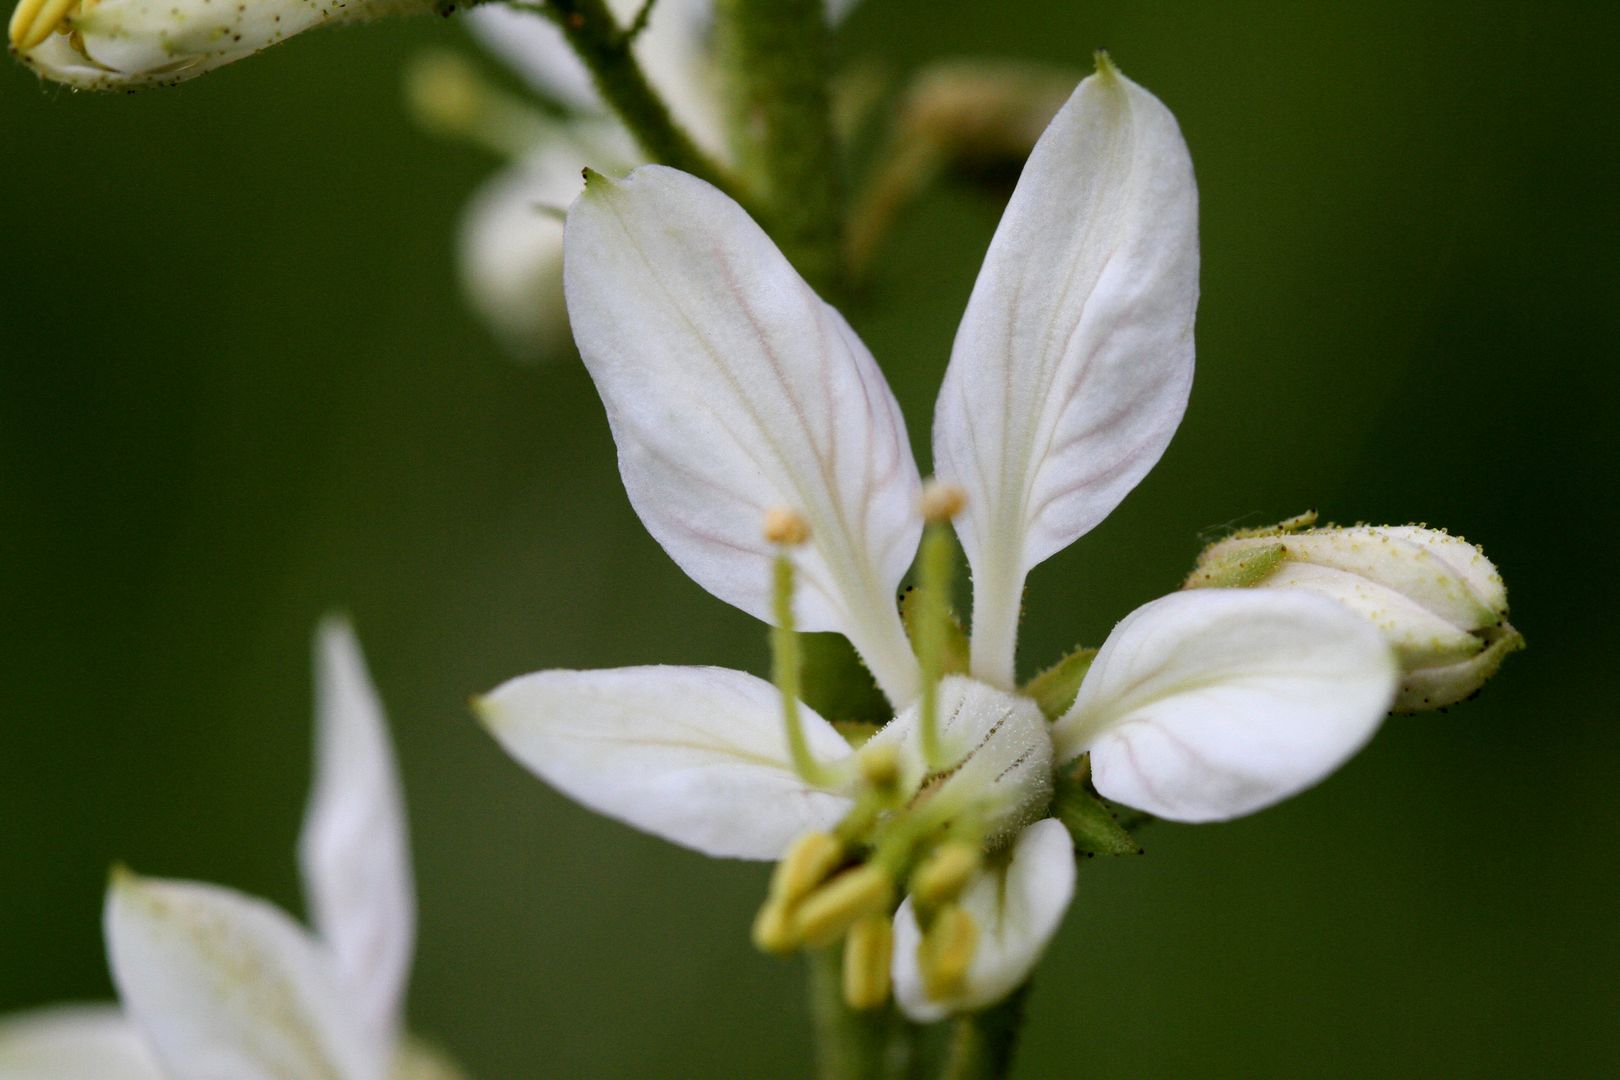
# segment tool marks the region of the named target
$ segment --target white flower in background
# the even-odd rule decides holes
[[[895,607],[895,591],[919,547],[924,495],[898,406],[871,356],[839,313],[819,299],[743,210],[711,185],[656,165],[618,181],[593,176],[567,218],[565,282],[575,338],[606,406],[628,495],[644,524],[681,567],[713,594],[769,622],[848,636],[898,715],[857,752],[827,721],[762,679],[729,670],[673,667],[541,672],[508,682],[480,701],[480,714],[501,743],[528,768],[589,807],[711,856],[782,860],[754,935],[771,950],[845,940],[845,996],[868,1007],[889,993],[918,1021],[990,1005],[1026,979],[1071,901],[1075,872],[1070,839],[1053,814],[1055,792],[1088,760],[1099,793],[1169,819],[1207,822],[1249,813],[1313,785],[1356,751],[1385,717],[1396,683],[1391,651],[1373,626],[1327,598],[1278,590],[1207,589],[1159,598],[1122,620],[1096,656],[1076,698],[1047,717],[1013,680],[1016,626],[1026,572],[1098,524],[1160,458],[1182,416],[1191,382],[1198,269],[1195,184],[1184,141],[1165,106],[1106,62],[1077,89],[1036,145],[989,250],[958,335],[935,415],[934,450],[942,485],[926,497],[931,522],[953,518],[974,575],[971,673],[927,681]]]
[[[253,54],[315,26],[432,10],[431,0],[253,0],[244,3],[221,0],[19,0],[9,24],[11,50],[45,78],[81,89],[128,89],[178,83]]]
[[[1240,585],[1301,589],[1337,600],[1377,624],[1393,647],[1403,671],[1395,711],[1413,712],[1446,707],[1472,696],[1497,670],[1506,656],[1524,646],[1524,638],[1507,620],[1508,604],[1503,578],[1481,548],[1462,538],[1422,526],[1368,526],[1311,528],[1316,515],[1308,514],[1275,527],[1243,531],[1207,547],[1187,582],[1189,587]]]
[[[453,1080],[460,1075],[451,1065],[402,1034],[403,1005],[414,943],[415,907],[404,808],[384,718],[350,629],[328,621],[317,636],[317,774],[300,844],[300,858],[314,933],[305,930],[274,905],[221,886],[141,877],[115,870],[104,913],[108,952],[122,1007],[60,1007],[0,1022],[0,1076],[10,1080],[275,1080],[294,1077],[339,1080]]]
[[[544,209],[566,207],[580,192],[582,167],[621,174],[647,159],[597,95],[588,72],[551,21],[493,3],[470,10],[466,21],[480,42],[527,81],[542,96],[577,115],[576,121],[537,123],[529,145],[508,148],[515,160],[476,193],[464,213],[459,248],[461,281],[470,303],[514,356],[546,355],[567,344],[567,325],[561,297],[562,219]],[[718,160],[727,158],[719,70],[713,50],[712,0],[658,0],[634,45],[637,60],[677,121],[701,148]],[[642,0],[607,0],[620,25],[627,25],[642,7]],[[854,4],[854,0],[828,3],[828,19],[839,21]]]

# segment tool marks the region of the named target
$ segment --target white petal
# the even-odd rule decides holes
[[[535,167],[553,159],[549,155],[532,164],[527,162],[500,172],[473,195],[463,216],[459,241],[459,264],[463,290],[471,306],[494,330],[507,350],[520,359],[553,353],[567,345],[567,323],[562,297],[562,220],[544,210],[545,205],[566,205],[578,190],[578,172],[562,184],[550,183],[552,170]],[[493,6],[478,10],[498,13],[510,10]]]
[[[146,1034],[172,1080],[382,1080],[389,1051],[372,1037],[330,954],[282,912],[263,901],[212,885],[138,878],[126,872],[116,876],[106,901],[106,933],[113,976],[128,1014]]]
[[[867,350],[837,312],[819,299],[743,209],[715,188],[676,170],[648,165],[621,182],[593,176],[569,215],[565,239],[565,285],[576,342],[606,405],[629,498],[651,532],[679,564],[708,591],[763,619],[770,618],[773,551],[760,534],[766,510],[784,505],[807,518],[812,540],[799,552],[801,587],[795,604],[801,629],[843,631],[857,647],[892,701],[902,706],[916,694],[917,666],[899,621],[893,597],[920,537],[920,483],[897,404]]]
[[[1097,525],[1159,460],[1183,414],[1193,373],[1193,320],[1198,292],[1197,200],[1190,160],[1175,120],[1157,99],[1104,63],[1082,83],[1036,144],[987,254],[960,328],[936,409],[934,440],[937,473],[967,491],[967,505],[957,524],[974,576],[973,671],[981,679],[1010,687],[1020,592],[1028,570]]]
[[[479,714],[506,750],[543,779],[591,809],[683,846],[717,857],[775,859],[800,832],[832,826],[850,807],[847,797],[809,787],[794,773],[789,759],[777,691],[772,685],[749,675],[720,668],[655,666],[594,671],[545,671],[509,681],[478,702]],[[806,707],[801,709],[810,748],[821,763],[839,762],[851,755],[849,746],[828,723]]]
[[[952,1013],[981,1009],[1000,1001],[1028,978],[1059,926],[1072,897],[1075,883],[1075,860],[1068,831],[1055,819],[1044,819],[1027,828],[1017,839],[1009,864],[982,869],[959,900],[979,929],[978,943],[961,994],[940,1002],[926,996],[916,959],[921,933],[910,898],[896,911],[893,978],[896,1001],[911,1020],[926,1024]]]
[[[390,1045],[398,1034],[414,945],[416,911],[407,824],[400,783],[383,713],[352,631],[342,620],[328,619],[319,629],[316,654],[317,690],[316,776],[300,842],[300,858],[312,923],[331,950],[357,1004],[381,1041]]]
[[[1378,626],[1396,651],[1397,658],[1408,666],[1445,664],[1472,657],[1484,648],[1483,640],[1459,628],[1400,593],[1357,574],[1329,566],[1284,561],[1264,582],[1266,588],[1298,588],[1329,597],[1351,608]]]
[[[1315,784],[1356,752],[1377,729],[1392,702],[1397,672],[1392,651],[1372,624],[1332,600],[1295,591],[1210,589],[1173,594],[1138,608],[1115,628],[1094,660],[1072,708],[1053,726],[1059,761],[1089,749],[1094,783],[1104,796],[1168,819],[1195,822],[1232,818],[1270,805]]]
[[[58,1006],[25,1013],[0,1021],[0,1076],[8,1080],[164,1080],[164,1076],[139,1030],[115,1006]]]

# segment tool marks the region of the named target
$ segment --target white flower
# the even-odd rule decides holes
[[[0,1074],[11,1080],[274,1080],[287,1077],[356,1080],[455,1080],[456,1069],[402,1034],[403,1003],[414,941],[415,909],[403,803],[384,719],[356,643],[346,624],[327,622],[317,640],[317,772],[299,849],[314,934],[267,902],[216,885],[139,877],[118,869],[109,890],[104,919],[110,962],[123,1007],[57,1007],[0,1023]]]
[[[509,681],[480,702],[484,720],[510,753],[549,782],[594,809],[710,855],[762,859],[784,856],[755,937],[772,948],[852,934],[845,961],[881,953],[893,910],[893,987],[903,1009],[919,1021],[991,1004],[1024,980],[1055,930],[1074,890],[1074,858],[1063,825],[1049,817],[1055,787],[1086,752],[1101,794],[1170,819],[1207,822],[1251,812],[1311,786],[1357,750],[1382,722],[1395,686],[1391,651],[1368,622],[1323,597],[1272,590],[1199,590],[1156,599],[1122,620],[1096,656],[1074,702],[1051,723],[1013,681],[1016,626],[1026,572],[1100,522],[1157,461],[1180,420],[1191,382],[1197,281],[1196,190],[1186,149],[1171,113],[1104,60],[1058,114],[1035,148],[991,246],[960,329],[937,407],[933,441],[939,476],[967,496],[955,524],[974,575],[971,677],[947,676],[937,689],[938,750],[929,755],[920,667],[896,611],[895,592],[920,543],[920,481],[898,407],[871,356],[839,313],[818,298],[741,208],[711,186],[668,168],[646,166],[620,182],[593,176],[567,218],[565,286],[577,343],[604,401],[632,506],[673,559],[711,593],[765,620],[773,615],[773,565],[783,551],[760,537],[759,523],[772,508],[789,507],[809,539],[792,553],[801,585],[792,600],[800,629],[843,632],[855,646],[899,715],[857,753],[825,720],[798,706],[813,769],[797,768],[773,686],[749,675],[712,668],[649,667],[597,672],[548,671]],[[869,1005],[888,985],[856,959],[845,992]]]
[[[566,320],[561,299],[562,223],[543,208],[566,206],[579,192],[582,167],[620,173],[647,160],[626,131],[607,112],[586,70],[552,21],[495,3],[470,10],[466,22],[480,42],[531,84],[538,93],[580,115],[574,122],[536,125],[534,145],[475,194],[463,216],[459,246],[462,286],[471,304],[515,357],[543,355],[566,343]],[[711,0],[659,0],[634,45],[637,60],[679,124],[716,160],[727,158],[720,70],[714,55]],[[643,0],[608,0],[608,5],[623,26],[639,12]],[[828,3],[828,18],[836,23],[854,6],[854,0]]]
[[[430,11],[430,0],[256,0],[232,3],[221,0],[19,0],[10,22],[11,48],[20,59],[45,77],[80,89],[128,89],[181,82],[248,56],[315,26],[374,18],[391,14]]]

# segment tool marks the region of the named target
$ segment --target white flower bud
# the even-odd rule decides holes
[[[1206,548],[1186,587],[1255,586],[1305,589],[1337,600],[1374,622],[1384,633],[1402,666],[1403,678],[1394,708],[1401,713],[1445,707],[1473,695],[1497,669],[1505,656],[1523,646],[1523,639],[1507,621],[1508,605],[1503,579],[1479,547],[1445,532],[1418,526],[1376,526],[1297,528],[1292,521],[1274,529],[1243,532]]]
[[[244,3],[215,0],[19,0],[9,27],[12,52],[46,78],[82,89],[126,89],[177,83],[250,55],[314,26],[434,9],[430,0],[254,0]]]

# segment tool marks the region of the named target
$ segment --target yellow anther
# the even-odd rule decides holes
[[[484,85],[472,65],[455,53],[445,51],[432,53],[419,58],[407,68],[405,82],[407,101],[416,117],[424,126],[437,133],[458,134],[474,130],[484,116],[487,102]]]
[[[25,52],[44,42],[66,19],[79,0],[22,0],[14,11],[9,24],[9,36],[13,47],[20,52]]]
[[[961,992],[978,943],[978,928],[971,916],[959,906],[951,905],[938,912],[918,946],[918,963],[926,995],[936,1000],[944,1000]]]
[[[925,521],[932,524],[946,523],[955,518],[964,508],[966,501],[966,493],[961,487],[931,479],[924,487],[921,499],[921,510]]]
[[[752,926],[751,936],[756,947],[765,952],[776,954],[785,954],[794,950],[800,942],[794,928],[791,908],[789,904],[772,896],[759,910]]]
[[[891,788],[899,782],[901,767],[899,747],[890,741],[873,745],[869,744],[860,751],[857,758],[860,775],[871,788],[882,790]]]
[[[910,893],[917,902],[926,906],[938,906],[956,899],[982,865],[982,855],[977,847],[963,842],[950,842],[936,849],[911,876]]]
[[[766,512],[763,528],[763,536],[769,543],[792,547],[801,545],[808,541],[810,534],[809,524],[802,515],[788,507],[773,507]]]
[[[832,944],[857,922],[867,916],[885,912],[893,900],[893,884],[887,873],[872,865],[864,865],[843,872],[803,900],[793,917],[794,929],[807,946],[818,947]]]
[[[892,923],[888,915],[876,914],[862,919],[851,927],[844,946],[842,976],[843,995],[847,1004],[856,1011],[880,1008],[889,998],[893,939]]]
[[[825,832],[811,832],[800,837],[777,864],[771,880],[769,893],[772,898],[790,905],[801,899],[825,881],[843,858],[844,850],[842,843],[832,834]]]

